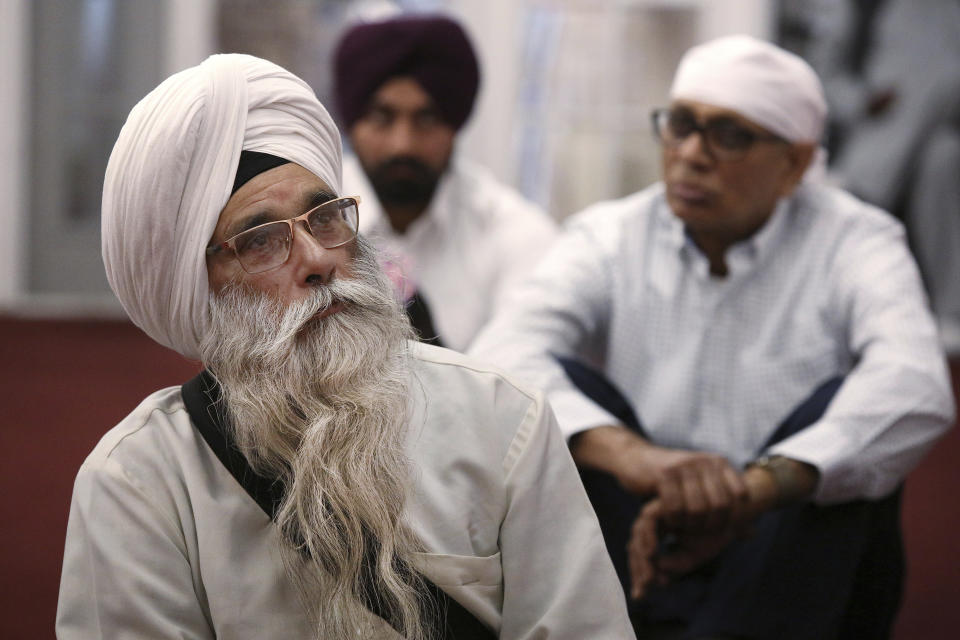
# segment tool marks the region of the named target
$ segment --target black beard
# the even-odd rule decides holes
[[[367,171],[371,183],[383,207],[412,208],[426,209],[433,196],[442,173],[435,170],[417,158],[409,156],[396,156],[385,161]]]

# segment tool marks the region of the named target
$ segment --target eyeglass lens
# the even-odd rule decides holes
[[[747,151],[757,139],[757,135],[729,118],[720,118],[712,119],[701,125],[690,111],[683,109],[672,109],[658,112],[656,119],[657,131],[664,143],[671,145],[678,144],[694,132],[700,132],[710,148],[726,156],[740,154]]]
[[[288,221],[279,221],[260,226],[237,235],[234,240],[234,247],[237,258],[245,270],[250,273],[262,272],[283,264],[288,258],[292,242],[291,227]],[[305,219],[310,232],[320,245],[325,248],[334,248],[350,241],[356,236],[358,220],[357,202],[351,198],[342,198],[321,205],[296,219]]]

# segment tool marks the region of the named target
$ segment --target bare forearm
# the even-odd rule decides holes
[[[650,465],[646,463],[645,456],[654,446],[637,434],[621,426],[610,425],[597,427],[576,434],[570,441],[570,450],[575,461],[580,467],[600,470],[612,474],[626,488],[637,493],[651,493],[655,487],[655,482]]]

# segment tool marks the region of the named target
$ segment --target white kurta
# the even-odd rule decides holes
[[[542,397],[517,387],[499,373],[449,351],[423,345],[411,345],[416,379],[410,453],[417,470],[415,492],[406,517],[431,551],[420,558],[424,574],[505,638],[633,638],[623,598],[596,522],[562,438]],[[69,520],[57,618],[58,638],[310,638],[298,599],[281,569],[278,529],[214,455],[190,421],[177,387],[154,393],[100,441],[78,473]]]
[[[348,156],[343,165],[343,194],[362,196],[359,230],[387,254],[398,253],[404,257],[411,278],[428,303],[434,325],[444,345],[455,350],[465,350],[478,332],[502,305],[505,293],[513,283],[529,273],[556,237],[556,224],[547,214],[513,190],[497,181],[486,169],[456,157],[441,180],[430,206],[403,234],[397,234],[390,225],[356,157]]]
[[[602,370],[630,400],[652,440],[661,446],[717,452],[739,466],[756,457],[782,420],[823,381],[844,374],[844,383],[821,420],[769,450],[814,465],[821,473],[815,500],[824,503],[880,497],[893,489],[952,422],[954,409],[945,362],[914,262],[906,246],[902,226],[890,216],[836,189],[804,184],[790,200],[782,201],[767,224],[754,237],[731,248],[727,255],[730,274],[725,278],[711,277],[706,257],[695,247],[665,201],[661,183],[621,200],[599,204],[576,216],[527,284],[516,289],[513,304],[478,336],[472,353],[514,372],[546,391],[566,435],[617,421],[573,387],[550,354],[578,356]]]

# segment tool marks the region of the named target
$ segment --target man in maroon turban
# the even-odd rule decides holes
[[[446,346],[463,351],[501,303],[507,285],[528,272],[555,236],[555,224],[543,211],[494,179],[487,170],[459,158],[454,150],[458,132],[469,117],[478,91],[480,73],[475,53],[463,28],[449,17],[418,14],[359,24],[347,30],[336,48],[334,67],[336,104],[355,156],[344,160],[344,189],[361,196],[365,204],[360,230],[384,251],[387,266],[423,339],[438,339]]]

